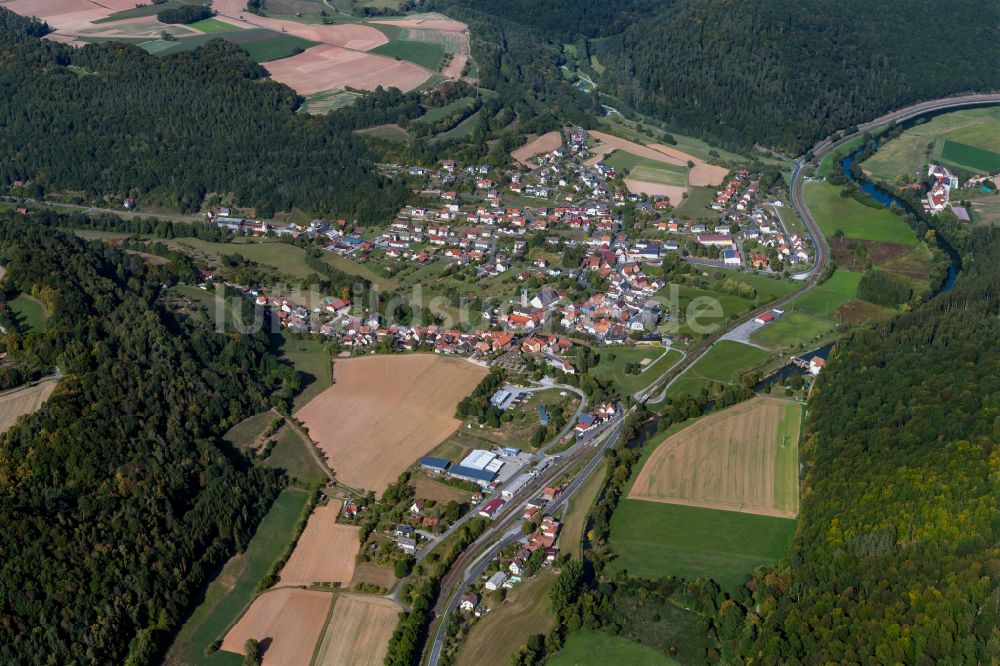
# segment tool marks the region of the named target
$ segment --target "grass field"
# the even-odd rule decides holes
[[[794,530],[795,520],[649,501],[623,499],[612,516],[610,545],[616,556],[609,566],[610,574],[625,570],[631,575],[653,579],[671,575],[688,578],[711,577],[725,589],[731,591],[738,587],[757,566],[775,562],[787,552]]]
[[[240,31],[225,35],[225,39],[238,45],[246,51],[252,59],[259,63],[263,63],[288,57],[309,48],[318,43],[292,35],[263,30],[259,34],[252,30],[240,30]]]
[[[640,157],[622,150],[615,150],[612,154],[606,157],[603,161],[617,171],[635,179],[654,183],[684,186],[687,180],[687,167],[671,164],[647,158]]]
[[[314,114],[324,114],[330,111],[348,106],[358,99],[361,95],[359,93],[337,90],[322,92],[306,96],[302,105],[299,109],[300,112]]]
[[[137,7],[116,12],[111,14],[106,17],[92,21],[93,24],[99,24],[108,23],[121,20],[153,16],[162,11],[169,8],[174,8],[194,3],[186,3],[179,0],[167,0],[161,4],[147,4],[141,7]]]
[[[299,483],[308,487],[320,484],[328,480],[328,476],[308,449],[313,444],[305,442],[293,428],[286,425],[277,432],[275,445],[265,462],[272,467],[284,469],[291,478]]]
[[[470,97],[464,97],[440,107],[434,107],[427,109],[426,113],[418,119],[423,122],[432,123],[447,117],[459,111],[470,108],[476,101]]]
[[[258,527],[245,552],[232,558],[208,587],[203,600],[181,628],[165,659],[165,664],[193,666],[201,664],[240,664],[242,659],[230,653],[219,652],[206,657],[204,650],[209,644],[222,637],[253,600],[255,587],[274,563],[286,551],[295,535],[294,530],[305,509],[309,496],[307,491],[291,488],[282,491]]]
[[[802,407],[796,402],[769,398],[755,398],[707,416],[668,438],[656,448],[642,466],[629,491],[628,498],[791,518],[798,514],[798,443],[802,418]]]
[[[836,329],[837,324],[829,319],[816,316],[802,312],[792,312],[751,334],[750,339],[757,343],[778,350],[793,350],[811,346]]]
[[[58,385],[56,380],[49,380],[24,388],[5,392],[0,398],[0,433],[4,432],[13,426],[21,416],[37,411]]]
[[[841,231],[847,238],[909,244],[917,244],[917,238],[901,217],[884,208],[871,208],[849,197],[840,196],[840,188],[829,184],[812,182],[806,184],[805,193],[809,206],[825,236],[830,237]]]
[[[706,355],[695,363],[670,386],[667,396],[674,396],[684,392],[694,395],[714,382],[731,383],[741,372],[749,370],[763,363],[771,356],[770,352],[738,342],[729,340],[722,340],[713,346]]]
[[[826,316],[856,296],[862,274],[838,268],[828,280],[816,286],[805,294],[797,298],[785,308],[787,313],[802,312],[818,316]]]
[[[267,410],[243,420],[232,428],[223,436],[223,440],[244,451],[259,443],[260,437],[269,424],[278,418],[274,412]]]
[[[676,207],[674,212],[679,218],[686,219],[698,219],[703,216],[709,217],[713,212],[708,208],[716,195],[716,188],[712,187],[691,186],[688,190],[688,196],[684,199],[680,206]]]
[[[562,526],[559,537],[559,546],[562,552],[569,553],[577,557],[581,550],[581,542],[583,538],[588,516],[604,482],[607,465],[602,462],[593,472],[574,495],[562,520]]]
[[[885,142],[874,155],[860,165],[866,174],[874,180],[893,183],[899,174],[924,175],[923,167],[931,160],[939,160],[952,167],[959,167],[971,172],[984,171],[991,159],[1000,159],[1000,107],[985,107],[957,111],[936,116],[927,122],[909,128],[898,137]],[[993,157],[966,150],[961,147],[966,146],[993,154]],[[985,158],[986,163],[979,163],[980,158]]]
[[[836,161],[839,157],[847,155],[862,144],[863,137],[859,136],[847,142],[834,151],[825,156],[821,161],[816,170],[815,174],[817,177],[824,178],[828,177],[836,167]]]
[[[219,20],[210,18],[195,22],[190,24],[191,27],[203,33],[210,33],[231,32],[238,29],[232,25]]]
[[[632,394],[647,387],[681,359],[681,353],[675,350],[666,350],[661,347],[608,347],[600,349],[601,361],[596,367],[590,369],[590,374],[603,381],[612,383],[623,394]],[[630,363],[639,364],[645,360],[649,363],[642,365],[640,374],[625,374],[625,366]]]
[[[432,71],[437,71],[446,53],[444,46],[435,43],[416,41],[394,40],[370,50],[369,52],[415,63]]]
[[[17,297],[8,302],[8,306],[16,320],[17,325],[20,330],[28,332],[44,332],[47,327],[48,316],[44,305],[34,297],[27,294],[19,294]]]
[[[332,385],[331,354],[325,343],[311,340],[295,340],[287,337],[283,334],[278,334],[272,337],[272,350],[285,360],[291,363],[303,376],[301,390],[293,402],[293,410],[299,409]]]
[[[534,578],[511,590],[504,601],[498,605],[493,602],[487,602],[494,609],[473,626],[457,654],[456,666],[478,666],[486,664],[508,664],[514,654],[532,634],[545,633],[556,624],[549,610],[547,592],[557,578],[549,569],[543,569]]]
[[[546,666],[620,665],[639,666],[670,666],[680,663],[650,647],[599,631],[581,629],[567,635],[563,648],[545,661]]]

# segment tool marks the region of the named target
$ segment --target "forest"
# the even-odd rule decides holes
[[[136,47],[119,43],[94,44],[80,49],[38,39],[48,28],[0,7],[0,99],[0,155],[0,186],[31,178],[42,191],[80,192],[88,198],[105,197],[117,204],[126,196],[159,198],[184,212],[197,211],[207,192],[232,193],[237,206],[255,207],[260,218],[294,207],[322,216],[356,217],[361,223],[387,220],[407,198],[405,183],[388,181],[375,171],[372,152],[350,132],[358,113],[312,118],[294,113],[301,100],[286,86],[261,80],[267,72],[238,47],[218,39],[199,49],[159,59]],[[414,106],[396,92],[394,101]]]
[[[236,422],[288,398],[298,376],[269,352],[265,335],[225,336],[188,323],[164,308],[157,300],[166,275],[135,257],[101,243],[89,242],[19,215],[0,213],[0,263],[6,268],[5,289],[35,294],[50,313],[45,333],[9,334],[2,339],[4,350],[15,356],[29,352],[65,375],[47,402],[0,437],[0,664],[151,663],[212,575],[236,551],[243,549],[284,482],[284,476],[221,446],[217,438]]]
[[[684,0],[552,1],[544,3],[440,0],[436,4],[467,17],[479,14],[497,18],[495,30],[502,30],[509,41],[498,48],[491,36],[479,36],[506,60],[529,59],[556,67],[564,62],[562,43],[575,45],[577,60],[598,84],[598,98],[617,108],[632,108],[680,132],[708,139],[725,147],[746,148],[758,143],[800,154],[831,133],[871,119],[910,103],[972,90],[993,90],[1000,87],[1000,71],[988,64],[1000,61],[1000,4],[960,0],[949,5],[943,21],[939,4],[928,0],[870,0],[775,2],[768,0]],[[517,55],[514,40],[531,40],[538,45]],[[592,69],[590,55],[596,56],[603,71]]]
[[[990,258],[1000,251],[1000,231],[980,228],[969,235],[970,258],[953,290],[872,329],[861,329],[844,342],[819,378],[811,400],[801,456],[805,468],[802,514],[790,554],[777,568],[760,570],[747,585],[746,597],[726,605],[720,624],[726,648],[739,658],[769,664],[807,660],[819,663],[996,663],[1000,654],[1000,512],[996,499],[1000,490],[997,418],[1000,413],[1000,293],[1000,268]]]

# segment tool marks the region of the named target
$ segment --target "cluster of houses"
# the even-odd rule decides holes
[[[949,207],[950,190],[959,186],[958,178],[952,174],[948,169],[940,165],[931,164],[928,168],[928,176],[933,178],[933,183],[924,203],[924,210],[935,214]]]

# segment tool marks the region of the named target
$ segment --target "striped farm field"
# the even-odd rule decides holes
[[[798,515],[798,443],[803,409],[797,402],[759,397],[710,415],[668,438],[659,445],[642,467],[628,494],[628,499],[649,501],[742,512],[760,515],[790,518]]]
[[[390,638],[397,624],[401,608],[393,601],[380,597],[350,593],[345,593],[338,596],[312,663],[318,666],[378,666],[384,662]]]
[[[983,173],[993,173],[1000,170],[1000,153],[949,140],[945,140],[941,149],[940,156],[942,160]]]

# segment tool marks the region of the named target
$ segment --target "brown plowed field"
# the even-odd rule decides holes
[[[317,654],[315,666],[382,666],[387,652],[389,640],[398,622],[400,607],[394,602],[377,596],[347,593],[338,597]]]
[[[628,498],[783,517],[795,517],[798,512],[798,443],[802,412],[801,406],[791,401],[759,397],[707,416],[665,440],[646,461],[629,492]]]
[[[429,354],[377,355],[337,361],[334,366],[334,385],[312,400],[296,414],[308,429],[311,438],[325,454],[337,478],[349,486],[373,490],[379,494],[419,457],[427,454],[456,429],[460,421],[454,417],[454,410],[459,401],[470,393],[487,372],[485,368],[462,359]]]
[[[385,88],[396,87],[404,91],[412,90],[422,84],[430,75],[428,71],[410,62],[329,45],[323,44],[309,48],[300,54],[267,63],[266,68],[274,80],[284,83],[302,95],[349,87],[368,90],[373,90],[380,85]]]
[[[283,588],[267,592],[256,598],[248,610],[226,635],[221,646],[222,650],[243,655],[246,639],[255,638],[260,645],[263,657],[263,666],[308,666],[323,629],[334,593],[288,588]]]
[[[329,583],[338,582],[345,586],[354,577],[355,557],[359,549],[358,526],[335,524],[342,505],[341,501],[331,500],[328,504],[315,509],[285,566],[281,570],[276,587],[305,586],[315,583]]]
[[[388,42],[388,37],[379,30],[368,25],[353,23],[345,23],[328,25],[318,24],[306,24],[295,21],[256,16],[245,11],[246,0],[215,0],[213,7],[220,13],[216,18],[224,22],[246,28],[261,27],[288,34],[312,41],[352,49],[366,51]]]
[[[526,164],[531,157],[540,154],[547,153],[561,146],[562,142],[561,133],[558,131],[552,131],[535,138],[511,153],[513,159]]]

